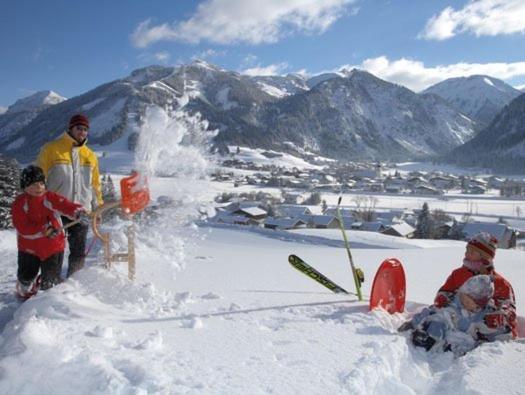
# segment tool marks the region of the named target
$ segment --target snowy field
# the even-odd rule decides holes
[[[524,360],[525,339],[485,344],[457,360],[450,354],[427,353],[415,347],[395,329],[419,308],[432,302],[437,289],[462,260],[465,243],[453,241],[406,240],[367,232],[349,232],[354,258],[367,277],[363,290],[367,299],[373,277],[381,261],[392,256],[402,260],[407,278],[407,313],[391,315],[380,311],[368,312],[367,302],[358,302],[356,296],[332,294],[288,265],[286,256],[295,252],[348,290],[354,289],[345,249],[337,232],[318,230],[284,232],[204,225],[198,219],[199,213],[209,209],[212,197],[226,186],[207,182],[202,175],[206,169],[196,151],[177,152],[188,160],[195,156],[194,169],[180,169],[168,160],[156,162],[175,177],[149,177],[153,200],[162,195],[173,197],[176,206],[164,209],[159,217],[139,224],[137,235],[137,279],[130,283],[123,263],[105,270],[98,242],[88,257],[88,267],[69,280],[21,304],[14,296],[16,265],[16,236],[13,230],[0,231],[0,394],[470,394],[525,394]],[[496,269],[513,283],[516,294],[521,334],[525,333],[525,252],[518,250],[497,250]],[[117,246],[124,246],[123,224],[115,223],[110,228]],[[123,157],[111,152],[106,158],[119,158]]]

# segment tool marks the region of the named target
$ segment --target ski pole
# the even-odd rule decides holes
[[[338,203],[336,209],[336,214],[339,222],[343,237],[352,272],[357,294],[359,302],[363,300],[361,289],[361,276],[358,275],[358,270],[355,266],[353,260],[349,244],[345,230],[342,218],[340,211],[340,204],[343,196],[339,196]]]

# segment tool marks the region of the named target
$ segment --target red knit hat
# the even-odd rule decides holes
[[[77,114],[73,116],[72,116],[69,122],[69,130],[78,125],[81,125],[87,127],[85,128],[89,128],[89,121],[87,117],[85,115],[81,114]]]
[[[481,232],[476,235],[467,243],[467,247],[471,247],[480,253],[482,258],[488,262],[492,263],[495,256],[498,240],[493,236],[485,232]]]

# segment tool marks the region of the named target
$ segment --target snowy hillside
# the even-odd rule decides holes
[[[88,257],[88,266],[63,283],[23,303],[15,300],[16,236],[13,230],[0,231],[0,372],[0,393],[5,394],[149,394],[300,394],[470,394],[521,393],[525,385],[521,362],[525,351],[525,340],[484,344],[463,357],[454,360],[450,353],[427,353],[412,346],[407,336],[397,333],[397,327],[422,306],[431,303],[435,293],[452,269],[460,265],[465,247],[464,242],[407,240],[364,232],[348,232],[355,263],[365,271],[364,296],[368,298],[374,274],[382,259],[395,256],[403,262],[407,278],[407,312],[390,316],[382,311],[368,312],[367,302],[358,302],[354,295],[334,295],[287,264],[287,255],[297,253],[348,290],[354,290],[346,252],[336,232],[320,230],[290,232],[208,225],[198,219],[211,208],[212,197],[225,186],[206,179],[210,164],[203,145],[183,144],[188,135],[206,134],[205,125],[199,120],[184,124],[157,109],[147,111],[135,162],[121,156],[123,147],[114,142],[103,159],[105,167],[125,172],[134,166],[148,174],[153,201],[167,202],[137,223],[137,280],[129,282],[124,264],[115,264],[110,270],[104,269],[101,248],[97,242]],[[497,250],[496,267],[515,287],[521,334],[525,333],[525,277],[524,252],[520,250]],[[126,249],[125,228],[128,222],[119,219],[107,222],[103,229],[111,232],[115,249]],[[173,144],[164,144],[169,136]],[[257,156],[253,151],[243,155]]]
[[[426,89],[421,93],[432,93],[442,97],[469,117],[484,126],[488,125],[503,108],[506,105],[520,94],[520,91],[498,79],[482,75],[476,75],[467,77],[451,78],[434,85]]]
[[[447,156],[446,160],[460,165],[486,167],[491,169],[509,174],[522,174],[525,169],[525,94],[521,94],[510,103],[501,111],[490,125],[484,129],[465,145],[458,147]]]

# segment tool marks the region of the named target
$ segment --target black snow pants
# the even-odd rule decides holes
[[[67,277],[69,277],[78,270],[82,269],[84,265],[86,244],[87,237],[89,226],[88,224],[79,223],[72,226],[66,230],[69,250]],[[62,217],[62,219],[64,226],[73,221],[66,217]]]
[[[64,254],[63,252],[57,253],[42,261],[40,258],[35,255],[20,251],[18,251],[18,266],[17,277],[21,284],[27,285],[35,280],[40,270],[41,272],[41,284],[40,289],[44,290],[50,288],[59,283],[62,282],[61,272]]]

